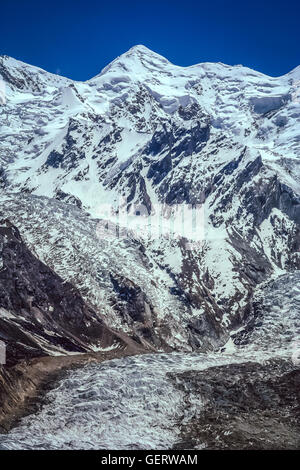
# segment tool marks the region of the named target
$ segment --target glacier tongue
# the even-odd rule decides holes
[[[298,287],[300,272],[284,276],[266,285],[263,291],[263,311],[268,313],[259,315],[254,311],[253,322],[232,336],[235,348],[222,352],[204,354],[190,353],[151,354],[112,360],[99,364],[88,365],[80,370],[69,372],[56,388],[47,394],[45,403],[40,411],[23,419],[20,425],[7,435],[0,438],[1,449],[170,449],[180,441],[182,429],[199,416],[207,405],[207,399],[202,399],[201,390],[195,392],[188,381],[182,388],[182,381],[186,373],[196,377],[199,372],[206,371],[207,377],[218,371],[231,375],[237,381],[231,386],[238,386],[240,380],[245,381],[247,374],[257,367],[257,390],[254,397],[259,398],[260,387],[272,379],[275,372],[283,377],[286,371],[298,370],[300,345],[296,340],[300,337],[299,308],[300,295]],[[265,407],[269,394],[271,402],[275,392],[274,385],[263,397]],[[236,373],[237,366],[244,368],[244,378]],[[201,438],[197,443],[199,448],[207,446]],[[255,404],[252,409],[249,402],[249,410],[255,416]],[[277,314],[282,305],[284,309],[281,317]],[[217,436],[212,437],[217,443]],[[245,404],[241,412],[245,412]],[[294,295],[289,295],[291,289]],[[257,428],[253,435],[258,433]],[[176,387],[177,382],[181,387]],[[227,432],[225,427],[223,434]]]

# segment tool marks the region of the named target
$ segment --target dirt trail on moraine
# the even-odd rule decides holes
[[[111,350],[64,356],[47,356],[23,361],[12,367],[0,366],[0,432],[6,432],[16,425],[20,418],[37,410],[45,393],[54,386],[67,370],[80,367],[92,362],[102,362],[108,360],[150,352],[141,347],[137,347],[133,344],[129,344],[122,348],[118,348]]]

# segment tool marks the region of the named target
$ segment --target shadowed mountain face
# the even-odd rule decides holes
[[[0,339],[7,344],[7,366],[12,365],[21,360],[51,354],[67,354],[71,352],[86,352],[109,347],[121,347],[123,342],[115,333],[107,328],[103,321],[84,301],[75,287],[64,281],[48,267],[37,259],[28,249],[23,242],[18,230],[8,220],[1,221],[0,232],[1,260],[0,283],[0,307],[1,311],[0,322]]]
[[[143,46],[136,46],[111,63],[96,77],[86,82],[74,82],[4,56],[0,58],[0,73],[6,85],[6,102],[0,107],[1,133],[1,201],[3,217],[7,217],[20,229],[28,247],[64,280],[75,286],[85,300],[109,325],[129,334],[153,349],[210,350],[222,346],[229,338],[230,332],[243,324],[249,315],[253,293],[258,284],[300,268],[299,129],[298,68],[283,77],[273,78],[241,66],[207,63],[184,68],[176,66]],[[203,232],[203,243],[189,250],[184,236],[148,237],[134,225],[126,236],[120,237],[120,230],[109,236],[105,229],[99,237],[99,223],[116,224],[121,210],[134,214],[135,220],[156,217],[158,204],[163,204],[171,221],[176,207],[202,206],[203,218],[197,229]]]

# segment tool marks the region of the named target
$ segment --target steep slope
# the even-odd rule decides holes
[[[180,247],[180,243],[172,240],[146,246],[138,239],[133,237],[120,238],[116,237],[98,238],[99,219],[93,219],[86,213],[75,206],[51,199],[29,195],[6,194],[1,197],[1,214],[8,216],[17,225],[22,228],[22,232],[28,245],[43,262],[58,273],[64,280],[77,286],[86,302],[110,325],[132,335],[147,346],[151,344],[158,349],[180,349],[207,348],[219,346],[226,340],[227,334],[216,318],[216,313],[221,320],[221,314],[213,298],[202,283],[205,273],[199,273],[199,285],[195,286],[187,280],[191,295],[179,285],[180,270],[174,269],[172,255],[180,262],[184,246]],[[203,303],[203,310],[200,320],[195,314],[197,310],[197,300]],[[199,254],[195,254],[193,259],[191,252],[189,263],[199,263]],[[169,261],[163,257],[167,249],[170,254]]]
[[[59,355],[100,350],[107,348],[118,348],[125,344],[123,339],[107,327],[101,317],[84,302],[77,289],[70,284],[64,281],[48,267],[33,256],[24,244],[16,227],[7,220],[3,220],[0,226],[1,265],[0,278],[0,338],[6,345],[6,365],[11,366],[22,360],[47,355]]]
[[[73,282],[96,310],[103,306],[107,322],[144,340],[157,348],[202,349],[218,347],[228,339],[228,331],[243,324],[249,314],[251,297],[258,283],[300,267],[299,110],[299,68],[282,77],[271,78],[242,66],[206,63],[184,68],[176,66],[143,46],[136,46],[107,66],[99,75],[84,83],[64,79],[6,57],[0,59],[0,74],[6,83],[6,103],[1,106],[1,162],[2,212],[21,228],[28,245],[65,280]],[[167,205],[167,223],[179,205],[202,205],[204,217],[197,229],[203,232],[203,242],[190,250],[184,237],[146,237],[143,230],[137,231],[135,223],[146,219],[136,213],[156,217],[158,203]],[[102,228],[104,219],[119,223],[122,208],[132,212],[134,221],[131,232],[122,238],[115,229],[113,235]],[[43,233],[35,227],[41,223]]]
[[[37,69],[7,58],[2,59],[1,74],[6,82],[7,100],[2,112],[11,132],[5,135],[5,126],[2,130],[3,151],[12,154],[16,165],[8,168],[8,181],[15,187],[26,188],[38,194],[52,196],[60,190],[80,198],[84,205],[97,211],[97,204],[104,202],[99,192],[108,189],[127,190],[127,196],[131,194],[134,179],[137,187],[146,175],[137,175],[146,167],[148,180],[158,198],[171,202],[189,199],[194,202],[201,202],[201,188],[197,187],[202,169],[207,173],[206,167],[234,160],[234,150],[240,145],[250,147],[254,158],[260,152],[267,167],[286,169],[283,179],[296,187],[300,177],[297,171],[299,108],[296,98],[299,70],[280,78],[268,77],[240,66],[230,67],[223,64],[205,64],[184,68],[172,65],[165,59],[142,46],[136,46],[104,69],[100,75],[85,83],[72,82]],[[162,191],[171,178],[174,184],[184,167],[191,177],[196,172],[188,168],[192,162],[197,171],[193,182],[195,195],[187,188],[187,194],[173,196]],[[216,156],[207,164],[207,158],[218,149]],[[140,188],[131,200],[142,197]],[[130,171],[132,183],[130,188],[126,176]],[[6,140],[10,145],[11,152],[5,148]],[[32,79],[28,83],[28,67]],[[35,92],[31,81],[39,88]],[[14,140],[14,129],[19,131]],[[31,161],[27,166],[24,161]]]

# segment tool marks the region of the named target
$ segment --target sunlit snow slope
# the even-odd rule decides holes
[[[75,284],[106,322],[138,338],[142,343],[157,349],[206,350],[222,346],[229,339],[229,332],[240,327],[248,316],[253,291],[259,283],[299,268],[300,182],[300,114],[299,67],[282,77],[272,78],[244,67],[210,63],[181,68],[143,46],[135,46],[110,64],[97,76],[85,82],[74,82],[4,56],[0,57],[0,74],[6,85],[6,102],[0,106],[1,203],[3,215],[16,224],[29,247],[63,278]],[[204,210],[204,240],[201,246],[190,250],[183,239],[145,239],[133,233],[125,238],[101,239],[97,236],[98,218],[113,218],[109,203],[117,210],[120,198],[125,209],[132,210],[142,204],[147,214],[153,214],[157,203],[165,203],[174,208],[176,204],[200,204]]]

